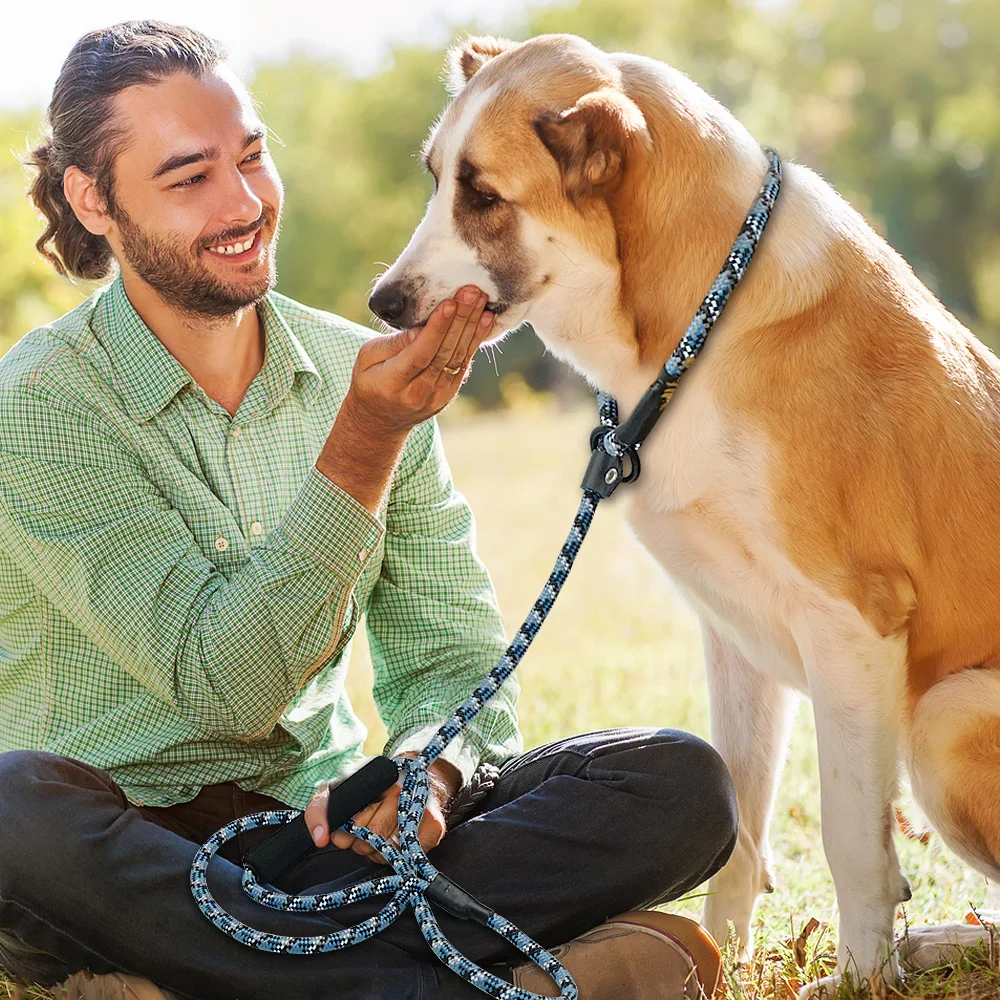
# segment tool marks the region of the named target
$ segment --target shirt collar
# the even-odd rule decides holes
[[[94,332],[111,359],[113,385],[129,413],[140,423],[160,413],[186,385],[196,385],[195,380],[144,323],[130,302],[120,274],[103,291],[92,319]],[[252,407],[254,415],[278,405],[293,387],[299,372],[299,392],[304,405],[311,406],[322,384],[322,378],[308,354],[269,294],[258,306],[258,313],[264,326],[265,356],[263,367],[248,388],[247,396],[260,397],[260,404]]]
[[[280,403],[295,385],[297,375],[300,396],[305,406],[311,406],[320,390],[323,379],[304,346],[292,330],[279,308],[275,297],[270,294],[257,306],[265,332],[265,358],[263,367],[255,382],[263,378],[267,396],[267,402],[265,408],[269,410]]]

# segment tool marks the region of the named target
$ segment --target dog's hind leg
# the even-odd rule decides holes
[[[906,636],[880,636],[854,608],[845,604],[812,609],[798,619],[793,630],[800,651],[814,705],[819,759],[823,844],[836,888],[839,913],[838,974],[803,989],[801,996],[812,996],[833,988],[846,971],[861,983],[871,978],[894,981],[899,973],[893,945],[893,927],[896,904],[909,895],[892,842],[893,815],[906,670]]]
[[[919,699],[914,712],[907,754],[913,794],[946,844],[963,860],[993,881],[1000,880],[1000,674],[996,670],[971,668],[953,674],[938,682]],[[986,929],[964,923],[911,928],[899,949],[905,964],[921,969],[953,962],[963,949],[988,937]],[[981,913],[985,920],[996,920],[998,913]]]
[[[796,704],[794,693],[751,665],[733,643],[702,621],[702,636],[710,696],[712,742],[727,764],[734,780],[739,814],[739,834],[733,854],[724,868],[710,881],[703,916],[704,924],[720,943],[726,938],[729,920],[733,923],[741,958],[746,959],[752,950],[751,921],[756,898],[762,892],[771,891],[768,832],[777,786]]]

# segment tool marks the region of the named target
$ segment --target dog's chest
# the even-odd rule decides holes
[[[804,580],[779,549],[770,511],[768,468],[771,459],[767,444],[754,429],[725,422],[708,393],[696,391],[678,395],[641,451],[642,474],[633,491],[626,518],[635,533],[697,613],[733,641],[757,668],[802,691],[805,687],[802,663],[788,625],[805,593]]]

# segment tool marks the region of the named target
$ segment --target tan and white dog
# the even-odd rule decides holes
[[[643,476],[627,492],[628,522],[700,616],[711,696],[711,733],[736,783],[742,828],[733,857],[710,886],[704,920],[720,940],[730,920],[748,950],[755,898],[770,889],[768,828],[797,690],[814,700],[821,779],[823,840],[840,904],[839,971],[895,977],[894,913],[909,893],[892,842],[898,761],[906,761],[915,795],[947,844],[978,871],[1000,878],[1000,361],[921,284],[905,261],[816,172],[785,160],[781,193],[750,268],[642,450]],[[616,398],[627,415],[676,345],[722,264],[766,173],[767,157],[745,127],[682,72],[646,57],[605,53],[576,36],[551,35],[518,42],[471,38],[449,53],[451,101],[430,133],[423,155],[437,188],[407,248],[377,283],[370,306],[395,328],[419,325],[440,300],[467,282],[486,290],[501,330],[529,321],[550,350]]]

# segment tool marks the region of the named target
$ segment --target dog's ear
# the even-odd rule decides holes
[[[560,167],[565,191],[574,203],[581,197],[606,193],[620,180],[629,152],[637,144],[649,146],[651,141],[644,117],[638,106],[624,94],[614,89],[606,88],[586,94],[572,107],[561,112],[545,112],[533,122],[534,130]]]
[[[464,42],[452,47],[448,52],[446,66],[446,88],[451,97],[456,97],[475,73],[488,61],[505,51],[520,44],[511,40],[489,36],[467,38]]]

